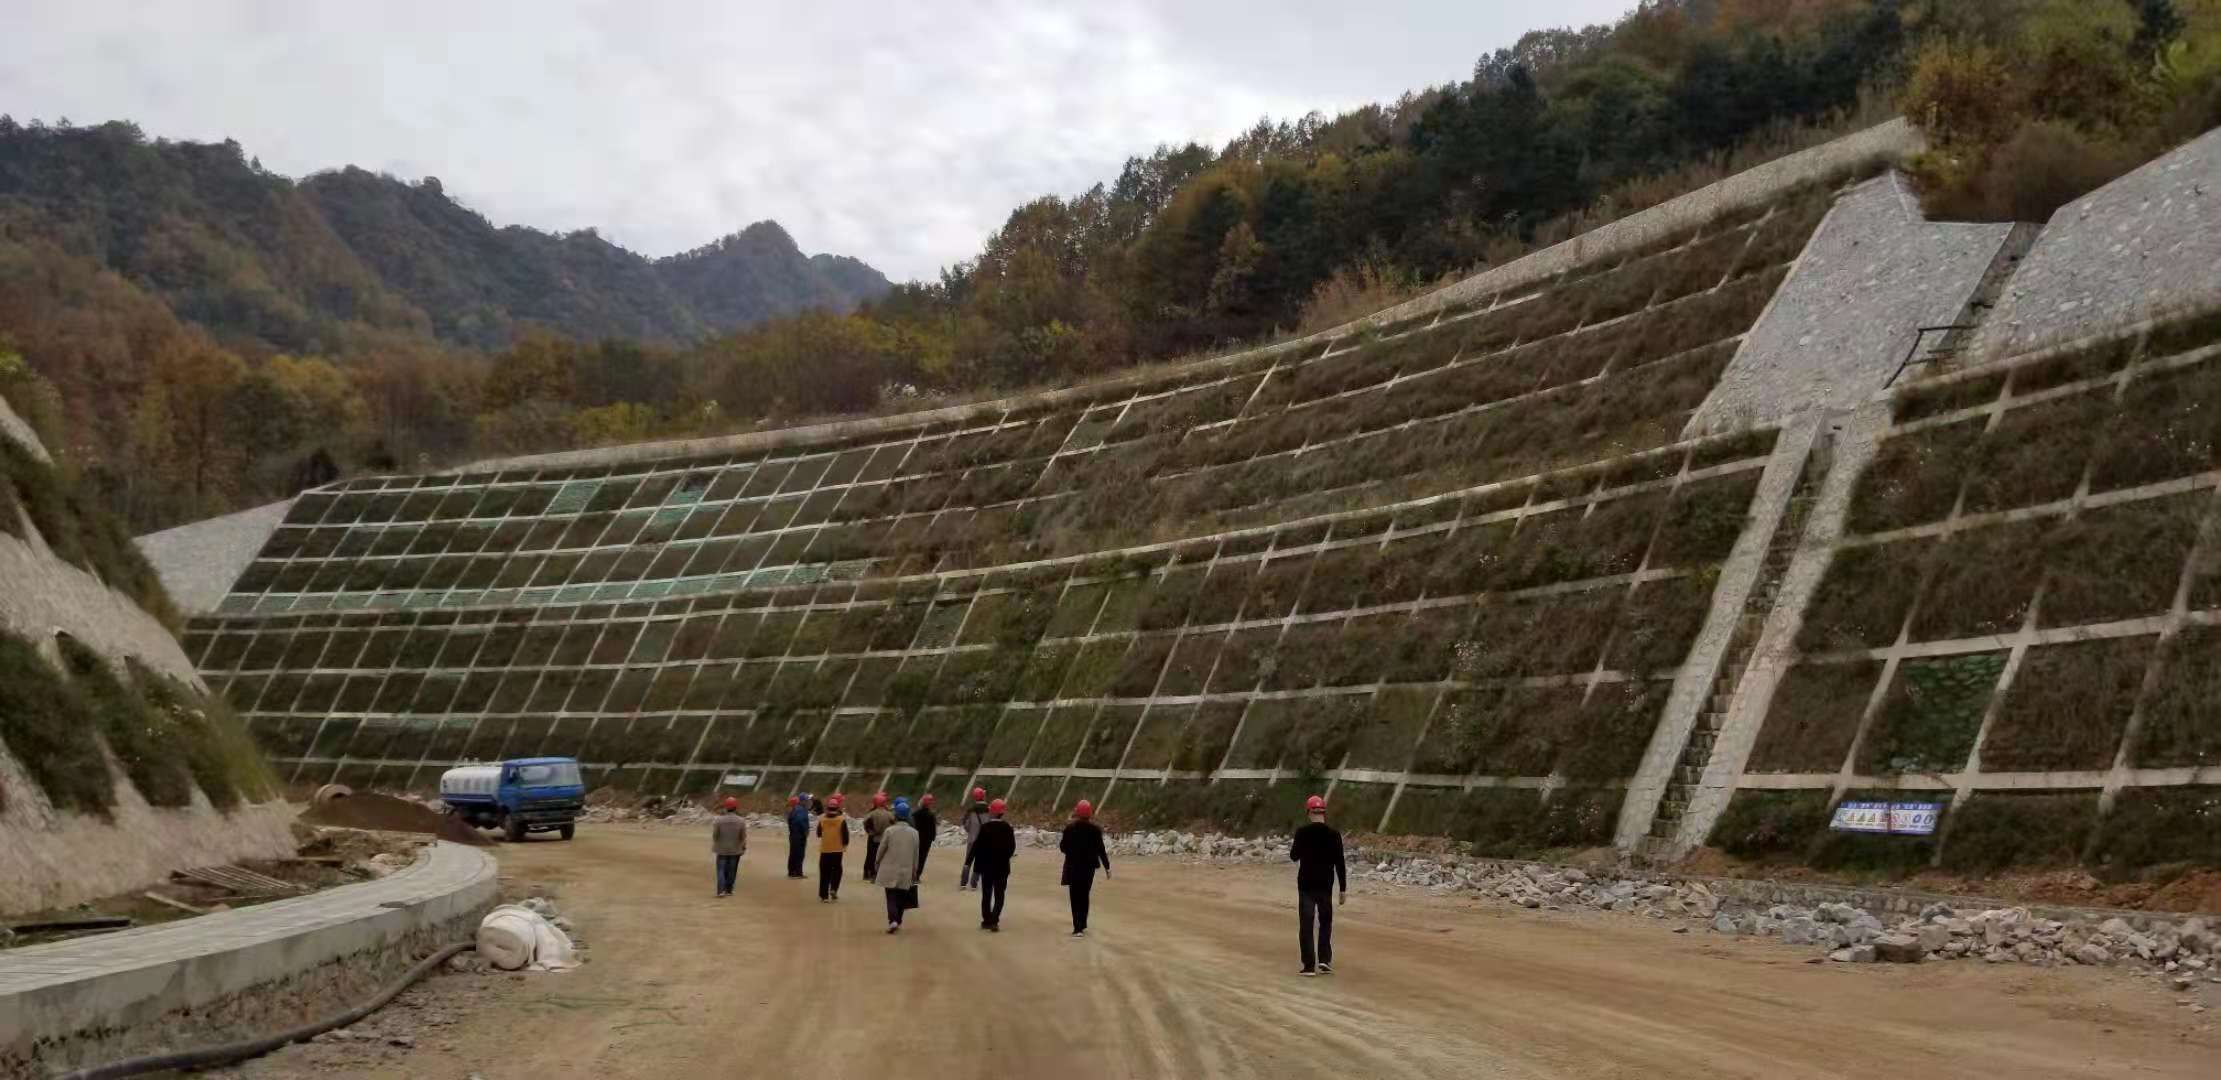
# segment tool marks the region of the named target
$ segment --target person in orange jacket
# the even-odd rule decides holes
[[[843,798],[836,793],[826,800],[826,810],[817,823],[819,842],[819,897],[822,904],[837,901],[843,872],[844,853],[851,838],[850,828],[842,812]]]

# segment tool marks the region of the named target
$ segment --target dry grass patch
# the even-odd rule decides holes
[[[1605,665],[1614,670],[1636,673],[1664,671],[1682,665],[1708,614],[1715,582],[1708,574],[1643,583],[1633,591],[1621,616]]]
[[[1798,773],[1834,773],[1843,766],[1882,668],[1880,661],[1860,661],[1845,663],[1800,663],[1783,676],[1766,711],[1765,721],[1746,767],[1751,772]]]
[[[2131,752],[2131,761],[2138,767],[2214,766],[2221,763],[2221,723],[2216,723],[2214,709],[2221,700],[2221,627],[2185,627],[2166,647],[2154,694],[2145,704],[2138,742]]]
[[[2098,819],[2098,791],[1977,792],[1949,815],[1942,839],[1941,867],[1956,873],[1976,875],[1994,874],[2005,869],[2072,866],[2079,861],[2082,849]]]
[[[2103,390],[2009,410],[1977,446],[1968,467],[1969,476],[1964,505],[1966,513],[1978,513],[2059,501],[2074,494],[2096,447],[2113,418],[2113,407]]]
[[[1826,574],[1808,606],[1796,644],[1805,652],[1886,646],[1896,640],[1920,581],[1938,544],[1928,538],[1837,549]]]
[[[1983,433],[1984,421],[1979,418],[1887,438],[1861,475],[1848,515],[1848,530],[1855,534],[1880,532],[1940,520],[1948,516],[1956,503],[1970,454]]]
[[[2129,869],[2175,863],[2208,866],[2221,865],[2221,786],[2193,786],[2122,789],[2102,826],[2098,848],[2099,861],[2112,868]]]
[[[1800,862],[1827,831],[1832,807],[1831,792],[1825,789],[1789,791],[1736,790],[1710,834],[1706,843],[1740,859],[1764,862]]]
[[[2155,373],[2130,382],[2119,411],[2104,434],[2104,444],[2092,475],[2092,490],[2110,490],[2201,473],[2221,467],[2221,364],[2210,361],[2189,368]]]
[[[2044,573],[2043,546],[2053,522],[2038,519],[1958,532],[1937,546],[1934,572],[1912,627],[1911,639],[1923,641],[2010,633],[2020,629]]]
[[[2095,770],[2111,767],[2156,640],[2151,637],[2135,637],[2030,648],[1980,749],[1983,772]]]
[[[2161,614],[2171,607],[2190,552],[2199,535],[2200,523],[2214,500],[2209,492],[2201,492],[2085,510],[2077,518],[2061,521],[2044,539],[2044,559],[2050,576],[2039,618],[2043,626],[2074,625]]]

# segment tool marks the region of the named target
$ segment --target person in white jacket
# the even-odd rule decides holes
[[[911,812],[907,799],[896,799],[893,808],[894,823],[882,831],[876,881],[885,891],[889,924],[886,932],[893,935],[901,929],[905,911],[917,906],[917,880],[921,837],[911,823]]]

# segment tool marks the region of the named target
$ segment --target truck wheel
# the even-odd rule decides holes
[[[512,843],[521,843],[526,841],[526,831],[524,822],[520,818],[513,816],[505,816],[503,823],[505,839]]]
[[[575,834],[575,824],[567,823],[559,827],[558,833],[560,840],[567,841],[572,840]]]

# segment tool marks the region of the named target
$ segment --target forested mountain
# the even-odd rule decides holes
[[[804,255],[766,222],[692,252],[649,262],[584,232],[560,236],[493,225],[446,197],[435,179],[408,184],[352,169],[292,182],[261,171],[239,146],[150,143],[127,123],[88,129],[0,123],[0,389],[142,530],[252,504],[346,472],[416,468],[482,456],[735,429],[879,406],[888,389],[961,392],[1083,379],[1129,365],[1340,322],[1774,157],[1902,112],[1929,135],[1933,149],[1908,165],[1938,217],[2041,220],[2056,207],[2221,120],[2221,0],[1644,0],[1614,25],[1537,31],[1479,58],[1470,77],[1341,114],[1260,123],[1221,146],[1161,145],[1086,192],[1029,200],[936,281],[894,286],[854,259]]]
[[[239,145],[150,141],[128,122],[83,128],[22,125],[0,118],[0,226],[9,240],[48,239],[65,254],[87,258],[157,294],[179,315],[229,344],[289,351],[341,351],[371,330],[426,334],[451,344],[499,349],[532,328],[575,338],[687,343],[811,307],[845,311],[888,290],[886,279],[854,259],[832,266],[807,257],[775,223],[764,222],[686,255],[651,261],[584,230],[561,235],[518,226],[499,227],[448,197],[435,177],[411,183],[349,166],[296,181],[264,171]]]

